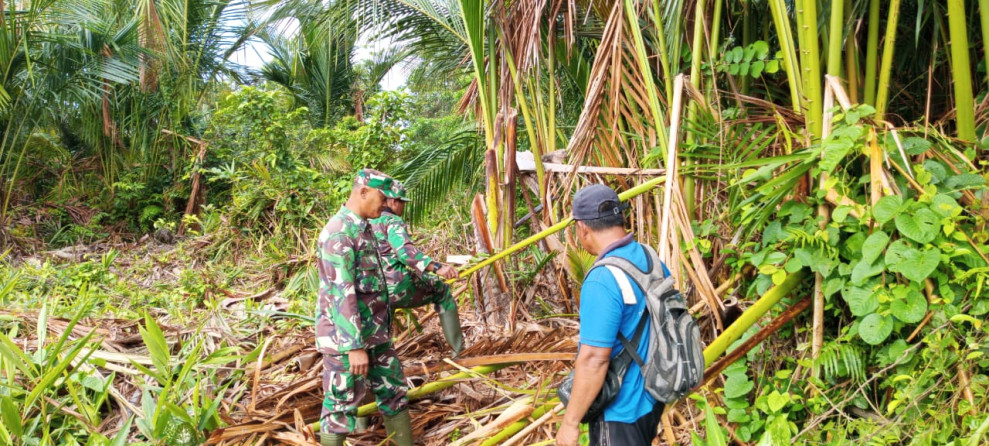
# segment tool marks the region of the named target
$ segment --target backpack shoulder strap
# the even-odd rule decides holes
[[[618,355],[626,355],[632,359],[639,365],[640,369],[644,374],[645,365],[644,361],[637,352],[637,347],[640,343],[643,334],[645,330],[646,321],[649,316],[648,308],[646,308],[643,313],[638,324],[635,332],[631,341],[626,338],[619,332],[618,337],[622,343],[624,348]]]
[[[614,277],[618,285],[622,295],[624,304],[629,305],[633,305],[637,303],[634,291],[628,277],[622,268],[609,264],[603,266],[609,270]]]

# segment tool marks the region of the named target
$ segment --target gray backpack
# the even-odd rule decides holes
[[[633,304],[637,301],[629,280],[633,281],[643,290],[646,300],[646,311],[651,319],[648,354],[644,360],[637,353],[637,347],[621,335],[620,340],[639,366],[645,381],[645,388],[654,398],[664,403],[670,403],[689,393],[692,388],[700,384],[703,377],[705,363],[703,355],[703,346],[698,325],[688,310],[683,297],[674,287],[674,278],[664,276],[660,258],[650,246],[642,245],[648,257],[649,265],[647,270],[643,271],[630,261],[619,257],[606,257],[596,262],[595,266],[605,266],[615,277],[626,304]]]

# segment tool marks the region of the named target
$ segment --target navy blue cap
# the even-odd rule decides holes
[[[583,188],[575,194],[572,206],[572,217],[576,220],[593,220],[619,214],[628,207],[620,201],[616,192],[609,187],[603,184],[593,184]]]

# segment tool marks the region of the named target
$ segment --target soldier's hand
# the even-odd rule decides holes
[[[369,368],[369,360],[367,352],[362,349],[357,350],[352,350],[348,352],[348,357],[350,365],[350,372],[356,375],[366,376]]]
[[[434,272],[438,275],[443,278],[449,280],[457,279],[459,275],[455,268],[445,264],[441,264],[441,266]]]

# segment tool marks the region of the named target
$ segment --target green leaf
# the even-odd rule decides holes
[[[822,159],[819,165],[826,172],[832,172],[844,159],[854,147],[853,141],[843,138],[826,140],[822,144],[823,152]]]
[[[767,403],[771,411],[774,413],[778,412],[790,402],[790,397],[789,393],[784,393],[782,394],[775,390],[770,394],[768,396]]]
[[[866,239],[862,247],[862,260],[871,263],[882,255],[890,238],[886,233],[880,230],[873,233]]]
[[[752,77],[757,79],[760,78],[763,72],[765,65],[764,61],[758,60],[750,64],[749,75]]]
[[[755,57],[759,59],[764,59],[768,56],[769,52],[769,45],[765,41],[759,40],[752,43],[751,45],[755,53]]]
[[[903,203],[902,198],[896,195],[883,196],[872,210],[873,217],[881,224],[883,224],[891,220],[899,214]]]
[[[726,380],[724,389],[726,398],[735,398],[743,396],[749,393],[754,388],[754,384],[750,381],[746,375],[742,374],[728,376]]]
[[[743,57],[743,48],[739,46],[735,46],[730,52],[730,56],[731,58],[730,62],[735,63],[740,62]]]
[[[130,428],[135,417],[131,416],[127,420],[124,425],[117,434],[111,442],[110,446],[126,446],[129,436],[130,432]]]
[[[956,175],[949,178],[945,183],[946,187],[951,190],[960,190],[985,185],[985,179],[981,176],[977,174],[965,173],[967,174]]]
[[[824,287],[824,294],[826,297],[832,295],[837,292],[841,290],[844,284],[844,279],[840,277],[836,277],[827,280]]]
[[[884,262],[881,259],[873,263],[871,263],[863,259],[856,264],[852,271],[850,280],[853,285],[863,285],[867,279],[881,273],[885,268]]]
[[[894,253],[895,264],[888,266],[889,271],[897,272],[913,281],[919,283],[923,282],[937,267],[940,263],[941,252],[937,247],[922,251],[915,248],[909,248],[901,252]],[[887,262],[891,258],[889,250],[887,253]]]
[[[771,59],[766,62],[765,72],[771,74],[777,73],[779,71],[780,67],[779,61],[775,59]]]
[[[880,306],[875,292],[871,289],[857,286],[848,286],[842,290],[842,297],[848,305],[853,315],[861,317],[869,314],[875,311]]]
[[[913,156],[922,154],[931,148],[931,142],[923,138],[917,137],[907,137],[901,141],[903,149],[907,154]]]
[[[899,320],[906,323],[916,323],[923,319],[927,311],[927,299],[916,289],[900,286],[893,289],[893,293],[894,299],[890,306],[891,313]]]
[[[962,211],[962,209],[955,200],[955,199],[950,196],[943,194],[938,194],[933,197],[930,209],[942,217],[954,217],[960,215]]]
[[[148,313],[145,317],[145,327],[139,327],[140,334],[148,350],[153,364],[157,370],[157,374],[166,379],[171,376],[170,351],[163,333],[159,326]]]
[[[892,331],[893,325],[893,319],[889,316],[883,316],[876,313],[872,313],[863,318],[858,327],[859,335],[865,342],[871,345],[879,345],[888,338]]]
[[[964,314],[958,314],[951,317],[950,320],[957,323],[963,322],[967,322],[977,329],[981,329],[982,322],[974,317]]]
[[[23,435],[23,428],[19,411],[18,411],[17,407],[9,397],[4,396],[0,398],[0,413],[6,426],[14,436],[19,437]]]
[[[926,208],[921,208],[912,215],[904,213],[896,216],[895,220],[895,224],[898,231],[907,237],[920,243],[930,243],[939,232],[940,220],[937,214]]]
[[[727,446],[727,440],[718,420],[718,418],[710,404],[705,401],[705,417],[706,439],[706,444],[709,446]]]

